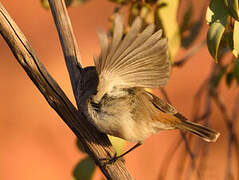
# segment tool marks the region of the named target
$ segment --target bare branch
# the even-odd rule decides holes
[[[79,95],[77,92],[77,87],[81,77],[81,71],[80,71],[82,68],[80,63],[81,59],[76,40],[73,31],[69,16],[68,15],[64,0],[49,0],[49,3],[50,7],[57,29],[65,59],[65,61],[71,81],[71,83],[74,95],[78,106],[79,100],[78,102]]]
[[[183,154],[186,155],[188,154],[189,155],[191,160],[192,170],[196,170],[195,161],[195,157],[190,147],[190,141],[188,141],[187,137],[186,139],[186,134],[182,131],[180,131],[181,138],[184,142],[185,146],[185,151],[186,149],[187,154]],[[160,90],[162,94],[167,101],[168,102],[170,103],[170,100],[168,95],[164,88],[161,87]],[[161,176],[165,176],[167,175],[161,174],[159,175]],[[182,141],[179,141],[178,144],[180,145]],[[175,150],[176,152],[176,149],[180,146],[177,146]],[[168,163],[167,168],[169,165]],[[185,157],[184,157],[185,159],[187,158]]]
[[[215,102],[222,114],[224,120],[228,129],[229,134],[228,141],[227,161],[226,166],[226,173],[225,180],[230,179],[234,179],[233,177],[232,166],[231,168],[232,160],[232,144],[234,143],[236,146],[237,142],[235,143],[235,133],[234,122],[237,122],[232,120],[229,115],[225,106],[221,100],[217,92],[215,92],[212,96]],[[235,150],[238,151],[237,149]],[[237,148],[239,147],[235,147]]]
[[[239,114],[239,110],[238,112],[239,106],[239,93],[236,97],[234,103],[235,101],[234,106],[232,113],[232,117],[233,119],[232,118],[233,123],[237,123],[234,121],[237,121]]]
[[[176,156],[176,152],[180,149],[179,148],[183,141],[183,140],[181,137],[179,138],[172,143],[172,145],[166,154],[163,158],[162,163],[160,164],[164,164],[160,167],[158,178],[159,179],[161,180],[166,179],[167,175],[169,172],[169,167],[174,157],[175,154]]]
[[[83,114],[76,109],[66,96],[59,86],[49,74],[45,68],[38,59],[35,53],[23,34],[12,19],[10,17],[7,12],[4,8],[0,2],[0,32],[3,37],[8,44],[11,50],[19,63],[24,69],[28,75],[43,95],[51,107],[55,109],[58,114],[77,136],[83,145],[87,153],[92,157],[96,164],[100,167],[102,171],[108,179],[115,179],[119,180],[126,179],[132,179],[130,175],[127,171],[122,161],[118,161],[113,164],[110,164],[104,167],[104,163],[99,159],[104,159],[111,158],[115,152],[111,145],[110,141],[108,140],[107,136],[101,133],[85,118]]]
[[[166,100],[167,102],[171,104],[171,102],[167,93],[165,89],[166,88],[161,87],[159,88],[162,94]]]
[[[206,44],[206,40],[203,40],[203,41],[197,44],[186,53],[184,57],[179,60],[175,61],[173,65],[173,66],[177,67],[181,67],[182,66],[200,49]]]
[[[237,135],[235,133],[234,138],[234,144],[236,153],[237,165],[237,178],[239,175],[239,145],[238,141],[239,143]]]
[[[237,121],[239,113],[238,111],[239,107],[239,95],[237,95],[235,99],[234,107],[232,113],[232,121],[234,125],[238,122]],[[234,134],[234,144],[237,160],[237,176],[239,176],[239,145],[238,141],[239,143],[237,136],[237,134]]]

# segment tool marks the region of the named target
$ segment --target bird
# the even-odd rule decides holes
[[[114,17],[113,37],[109,40],[107,34],[101,30],[98,31],[99,40],[101,48],[100,55],[94,57],[95,66],[87,67],[83,69],[79,85],[79,91],[81,106],[86,115],[99,131],[106,134],[118,137],[130,142],[137,143],[132,149],[140,145],[150,136],[163,130],[179,129],[194,134],[208,142],[215,142],[220,134],[212,129],[194,122],[189,121],[171,105],[147,90],[158,88],[167,84],[170,76],[171,64],[168,53],[168,42],[167,38],[162,38],[162,29],[156,30],[155,24],[153,23],[143,28],[143,20],[139,17],[136,18],[128,32],[124,34],[123,18],[120,14],[116,13]]]

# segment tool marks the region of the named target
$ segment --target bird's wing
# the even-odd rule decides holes
[[[142,19],[138,17],[133,23],[130,29],[123,39],[123,20],[121,15],[117,14],[115,16],[113,36],[112,40],[109,44],[107,36],[104,32],[100,31],[98,33],[100,43],[101,47],[101,52],[100,56],[95,58],[95,63],[97,71],[99,75],[99,83],[98,88],[104,91],[115,86],[125,88],[135,87],[139,87],[156,88],[160,86],[166,85],[168,81],[170,72],[170,62],[168,58],[167,38],[161,38],[162,34],[162,30],[155,32],[155,24],[148,25],[141,33],[142,25]]]
[[[152,111],[152,115],[153,114],[157,115],[152,117],[157,117],[153,119],[162,123],[168,128],[168,127],[172,127],[187,131],[198,136],[204,140],[208,142],[215,142],[220,135],[221,134],[212,129],[197,123],[188,121],[183,115],[178,112],[177,111],[174,107],[167,103],[162,100],[156,96],[148,92],[147,91],[148,98],[153,105],[160,111],[155,112]]]
[[[158,97],[151,93],[147,91],[145,91],[147,95],[148,98],[147,98],[155,107],[163,112],[168,114],[172,114],[174,115],[178,114],[178,111],[171,105]]]

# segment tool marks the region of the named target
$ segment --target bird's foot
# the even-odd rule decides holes
[[[124,164],[125,161],[122,156],[117,156],[117,153],[115,153],[113,157],[109,158],[104,158],[100,160],[103,161],[103,166],[110,165],[114,163],[119,160],[121,160]]]

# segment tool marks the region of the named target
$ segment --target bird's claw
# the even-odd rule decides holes
[[[120,156],[117,156],[116,152],[114,155],[114,156],[108,159],[109,158],[104,158],[100,160],[102,161],[106,161],[104,162],[103,162],[103,166],[110,165],[114,163],[119,160],[123,161],[122,162],[126,161]]]

